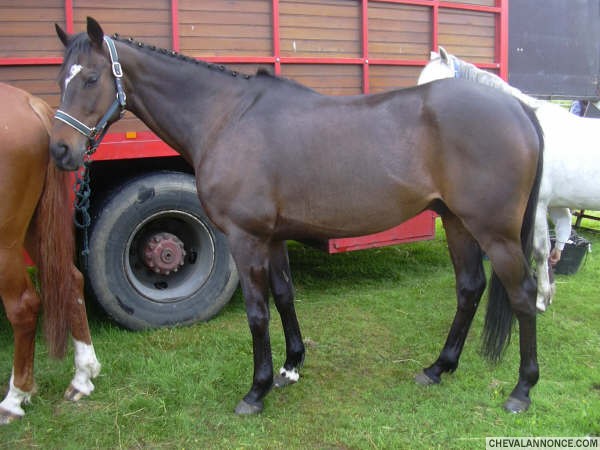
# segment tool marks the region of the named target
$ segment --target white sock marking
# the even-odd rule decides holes
[[[14,374],[11,374],[9,386],[9,390],[5,398],[0,404],[0,408],[1,408],[13,414],[20,416],[24,416],[25,413],[21,406],[22,403],[30,403],[31,396],[31,392],[29,393],[22,391],[14,386]]]
[[[280,370],[280,376],[284,377],[295,383],[299,380],[299,375],[300,377],[298,370],[295,368],[291,369],[293,370],[288,370],[282,367]]]
[[[89,396],[94,389],[94,386],[91,379],[96,377],[100,372],[101,366],[96,357],[93,345],[89,345],[74,339],[75,359],[75,366],[76,372],[71,384],[75,388],[83,394]]]

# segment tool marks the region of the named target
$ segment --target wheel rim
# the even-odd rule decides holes
[[[154,214],[146,219],[136,227],[130,235],[123,256],[124,270],[128,280],[134,289],[147,300],[158,303],[174,303],[184,301],[200,289],[209,279],[214,269],[215,263],[215,243],[213,234],[198,217],[183,211],[175,210],[165,210]],[[168,236],[168,242],[181,242],[183,246],[182,253],[182,264],[178,264],[178,271],[162,270],[157,272],[152,268],[148,258],[149,242],[155,242],[156,236]]]

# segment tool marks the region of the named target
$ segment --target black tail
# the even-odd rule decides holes
[[[507,292],[495,272],[493,272],[490,280],[488,304],[485,318],[482,347],[482,352],[490,361],[498,361],[501,357],[510,340],[514,318]],[[536,175],[527,205],[521,231],[521,241],[524,254],[528,264],[531,258],[535,220],[535,215],[542,175],[544,142],[543,131],[533,109],[522,103],[522,107],[534,126],[538,135],[539,143],[539,154]]]

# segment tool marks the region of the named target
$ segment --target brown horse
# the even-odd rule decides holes
[[[50,122],[54,112],[44,101],[12,86],[0,83],[0,181],[0,293],[7,316],[13,328],[15,346],[13,368],[8,394],[0,404],[0,423],[5,424],[23,416],[22,403],[28,402],[35,389],[33,370],[36,326],[40,304],[44,313],[44,328],[50,356],[63,357],[66,351],[69,330],[74,340],[76,373],[65,394],[66,399],[74,401],[90,394],[94,387],[90,380],[98,374],[100,369],[91,340],[83,298],[83,278],[73,263],[75,245],[69,191],[69,177],[51,163],[48,149]],[[24,250],[25,248],[39,269],[41,295],[36,292],[25,266]]]
[[[446,80],[424,86],[367,96],[327,97],[293,82],[261,73],[251,77],[134,41],[105,36],[98,22],[88,17],[87,32],[69,36],[57,25],[57,32],[66,49],[60,80],[63,99],[51,132],[51,153],[59,166],[72,171],[82,164],[87,147],[128,108],[195,167],[199,199],[212,221],[226,235],[239,272],[253,344],[254,370],[252,388],[235,409],[238,414],[261,412],[265,395],[273,387],[297,382],[305,351],[293,303],[293,290],[285,240],[321,239],[366,234],[387,229],[430,207],[441,214],[456,275],[458,308],[445,345],[438,359],[416,378],[421,383],[438,383],[442,373],[455,371],[469,327],[486,284],[482,261],[482,249],[489,256],[493,271],[483,345],[489,356],[499,358],[510,334],[514,313],[519,321],[521,357],[519,380],[504,407],[517,413],[530,405],[529,391],[537,383],[535,286],[527,258],[541,170],[543,141],[539,125],[530,109],[506,94],[474,83]],[[269,290],[283,322],[286,342],[286,359],[282,370],[274,377],[269,332]]]

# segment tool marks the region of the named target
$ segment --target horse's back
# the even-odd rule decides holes
[[[600,119],[581,118],[554,104],[547,103],[536,111],[543,128],[546,140],[545,160],[543,182],[540,195],[542,200],[550,206],[589,209],[596,209],[600,208],[600,174]]]

